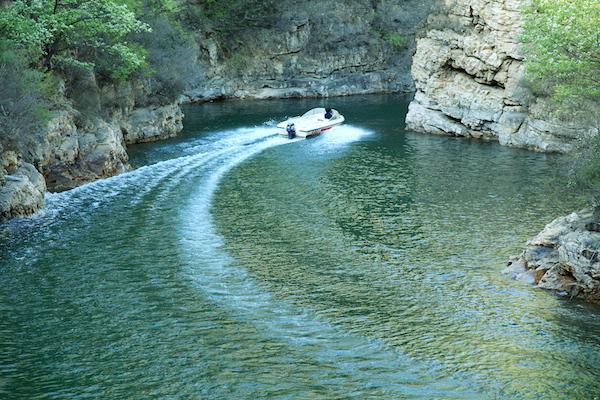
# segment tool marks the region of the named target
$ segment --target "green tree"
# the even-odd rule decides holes
[[[0,144],[9,149],[15,149],[25,153],[31,146],[32,133],[39,129],[46,120],[48,116],[46,109],[48,105],[48,91],[54,90],[51,86],[52,79],[39,71],[29,68],[25,59],[19,54],[11,50],[8,42],[0,40],[0,91]],[[22,140],[26,134],[26,140]]]
[[[531,6],[524,10],[525,24],[522,38],[526,46],[526,57],[527,77],[537,95],[547,97],[555,115],[564,120],[575,121],[592,127],[591,131],[583,130],[575,157],[571,175],[571,187],[585,190],[592,197],[592,202],[600,218],[600,0],[533,0]]]
[[[51,70],[72,67],[93,69],[100,74],[116,79],[124,78],[145,64],[145,51],[139,46],[133,43],[128,43],[126,39],[130,33],[149,31],[149,26],[138,20],[134,12],[126,5],[114,0],[14,0],[0,10],[0,34],[13,43],[16,49],[24,54],[36,65]]]
[[[532,6],[526,9],[523,39],[527,46],[527,58],[526,62],[528,75],[538,93],[550,97],[560,110],[569,113],[581,110],[582,105],[597,105],[600,98],[600,0],[533,0]],[[576,118],[584,116],[577,113]]]

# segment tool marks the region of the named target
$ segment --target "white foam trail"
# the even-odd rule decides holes
[[[74,211],[88,203],[93,207],[99,207],[110,202],[115,197],[121,194],[135,193],[131,200],[131,205],[139,204],[145,196],[155,190],[165,181],[170,181],[166,189],[170,189],[178,183],[180,179],[199,166],[219,158],[226,154],[235,153],[240,148],[265,139],[278,133],[276,128],[259,127],[261,128],[242,128],[231,131],[216,132],[188,147],[186,153],[192,153],[189,155],[164,161],[148,166],[144,166],[130,172],[86,184],[68,191],[53,194],[48,193],[46,197],[46,206],[43,212],[37,215],[44,217],[53,216],[66,211]]]
[[[235,261],[222,249],[224,240],[216,231],[210,212],[211,203],[219,182],[227,172],[248,158],[268,148],[291,142],[284,138],[271,138],[241,150],[223,161],[198,188],[191,198],[188,205],[182,209],[179,220],[181,256],[185,263],[184,275],[213,302],[230,313],[235,317],[251,323],[265,336],[286,343],[300,353],[319,362],[335,364],[338,370],[329,373],[335,376],[352,375],[356,385],[380,385],[392,388],[397,394],[413,394],[419,391],[419,377],[426,373],[410,360],[376,341],[355,336],[340,331],[310,310],[299,309],[284,301],[276,300],[255,281],[250,277],[245,269],[235,265]],[[369,133],[356,128],[341,130],[340,138],[331,139],[330,143],[347,144],[357,140]],[[455,396],[456,385],[442,379],[437,382],[428,384],[429,394],[438,390],[443,394],[449,387]],[[320,381],[321,376],[314,376],[315,381]],[[375,366],[378,372],[373,372]]]
[[[341,125],[334,127],[330,130],[324,133],[315,139],[313,144],[316,154],[339,152],[339,150],[349,145],[373,134],[373,132],[365,129],[350,125]]]

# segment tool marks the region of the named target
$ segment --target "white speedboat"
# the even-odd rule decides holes
[[[276,127],[283,129],[282,135],[289,136],[289,130],[292,129],[295,131],[295,136],[304,138],[317,135],[331,128],[344,122],[345,118],[335,109],[315,108],[310,110],[301,116],[294,117],[279,123]]]

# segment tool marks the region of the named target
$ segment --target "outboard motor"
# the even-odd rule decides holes
[[[295,126],[293,123],[290,123],[288,124],[286,129],[288,136],[289,139],[292,139],[296,137],[296,133]]]

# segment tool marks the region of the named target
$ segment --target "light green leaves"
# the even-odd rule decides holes
[[[145,53],[136,46],[127,43],[126,38],[130,33],[149,32],[151,27],[137,19],[135,13],[124,4],[115,0],[16,0],[0,11],[0,33],[31,59],[33,63],[49,69],[64,66],[86,68],[94,68],[101,64],[114,66],[115,74],[109,74],[116,78],[123,78],[145,64]]]
[[[596,102],[600,100],[600,0],[533,0],[532,5],[525,10],[525,24],[522,39],[526,45],[526,61],[528,76],[536,91],[553,99],[563,112],[582,101],[587,100]]]

